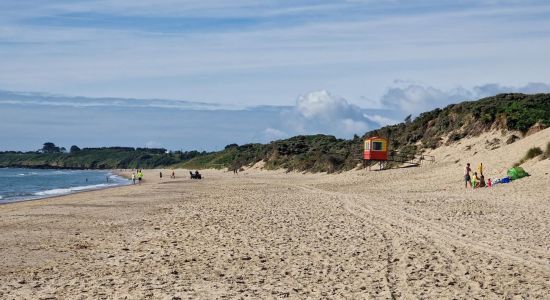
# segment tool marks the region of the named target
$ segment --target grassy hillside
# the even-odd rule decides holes
[[[544,127],[550,126],[550,94],[525,95],[521,94],[502,94],[474,101],[468,101],[423,113],[412,121],[384,127],[368,132],[361,137],[356,136],[353,140],[345,140],[325,135],[298,136],[283,140],[275,141],[267,145],[253,144],[238,146],[232,144],[222,151],[213,153],[181,163],[178,166],[192,168],[225,167],[232,169],[264,161],[266,169],[276,169],[281,168],[289,170],[320,172],[335,172],[354,168],[361,160],[362,142],[365,137],[380,136],[390,139],[390,149],[408,153],[419,153],[428,148],[437,148],[445,142],[450,143],[455,142],[466,136],[474,136],[491,129],[520,131],[524,133],[537,123]]]
[[[249,144],[240,146],[234,145],[229,145],[225,150],[192,159],[177,166],[187,168],[200,168],[207,167],[237,169],[243,166],[254,164],[262,160],[266,162],[265,168],[270,169],[274,169],[283,168],[289,170],[306,170],[314,172],[323,172],[321,171],[333,172],[342,169],[343,166],[348,164],[351,169],[358,161],[352,162],[358,152],[353,150],[354,146],[360,145],[359,138],[356,140],[348,140],[338,139],[333,136],[323,135],[312,135],[310,136],[298,136],[283,140],[276,141],[266,145],[258,144]]]
[[[393,149],[407,147],[414,151],[426,148],[435,148],[441,145],[445,136],[449,135],[449,142],[457,141],[466,136],[474,136],[491,129],[517,130],[525,133],[532,126],[538,122],[544,127],[550,126],[550,94],[525,95],[521,94],[502,94],[492,97],[450,105],[443,109],[437,109],[420,114],[413,122],[384,127],[366,134],[367,136],[378,135],[390,138]]]

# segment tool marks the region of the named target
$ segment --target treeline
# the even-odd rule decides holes
[[[10,151],[0,152],[0,167],[52,168],[77,169],[116,169],[139,168],[152,168],[167,167],[207,154],[206,152],[190,151],[178,151],[170,152],[162,148],[109,147],[87,148],[78,148],[74,145],[69,152],[63,151],[63,149],[50,142],[44,144],[43,148],[37,151],[31,152],[20,152]]]
[[[163,148],[145,148],[123,147],[86,147],[84,148],[76,150],[72,150],[71,148],[71,152],[82,151],[97,151],[110,150],[115,151],[130,152],[135,151],[151,153],[156,154],[163,154],[168,152],[168,150]]]
[[[231,145],[222,151],[212,153],[186,161],[177,166],[184,168],[227,168],[231,170],[238,169],[244,166],[252,165],[261,161],[265,162],[264,169],[281,169],[316,172],[336,172],[344,168],[351,169],[359,162],[360,151],[354,150],[360,144],[358,136],[353,140],[338,139],[333,136],[321,135],[297,136],[288,139],[275,141],[268,144],[261,144]]]
[[[21,154],[24,153],[28,154],[35,153],[75,153],[81,151],[99,151],[108,150],[126,152],[138,151],[159,154],[167,153],[171,152],[166,149],[162,148],[146,148],[122,147],[118,146],[110,147],[88,147],[80,148],[75,145],[71,146],[69,151],[66,150],[66,148],[57,146],[51,142],[46,142],[41,149],[34,151],[0,151],[0,153],[17,153]],[[181,151],[175,151],[172,153],[184,153]],[[196,152],[195,150],[190,152]]]

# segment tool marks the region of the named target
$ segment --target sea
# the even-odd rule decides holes
[[[0,168],[0,204],[37,199],[80,192],[130,184],[131,181],[105,170],[72,170],[50,169]]]

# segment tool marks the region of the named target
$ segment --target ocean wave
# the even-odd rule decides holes
[[[117,186],[117,184],[97,184],[95,185],[80,186],[65,188],[61,188],[42,191],[34,193],[35,196],[45,196],[62,195],[80,191],[93,190],[109,187],[113,186]]]
[[[90,171],[82,170],[56,170],[48,169],[46,170],[41,170],[39,173],[35,172],[29,172],[29,175],[50,176],[69,175],[74,175],[76,174],[89,172]]]
[[[115,182],[122,183],[129,183],[130,180],[122,176],[116,174],[110,173],[108,175],[109,179],[111,179],[115,181]]]
[[[27,176],[32,175],[36,175],[39,173],[34,172],[31,172],[27,173],[20,173],[15,176]]]
[[[45,175],[68,175],[73,174],[79,172],[78,170],[56,170],[52,172],[53,171],[51,171],[44,174]]]

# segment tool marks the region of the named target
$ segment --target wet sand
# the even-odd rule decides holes
[[[159,299],[291,298],[406,299],[422,298],[437,299],[545,299],[550,291],[550,160],[532,160],[523,166],[533,176],[505,185],[475,190],[463,189],[462,169],[465,162],[484,162],[487,177],[504,176],[507,168],[522,157],[529,147],[545,145],[550,139],[548,129],[510,145],[487,145],[496,134],[468,140],[432,151],[438,162],[419,167],[381,171],[351,171],[336,175],[289,173],[251,169],[236,175],[231,172],[208,170],[203,172],[205,180],[190,180],[186,170],[176,170],[177,179],[169,179],[171,171],[165,170],[163,180],[158,179],[158,170],[146,170],[144,184],[0,206],[0,298],[101,299],[121,298],[136,299],[150,298]]]

